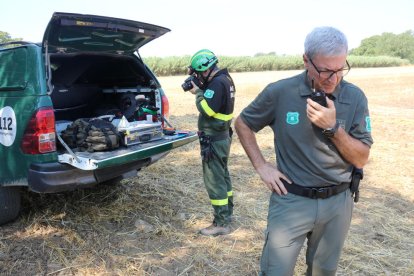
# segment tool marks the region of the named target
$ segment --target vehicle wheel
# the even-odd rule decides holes
[[[0,225],[4,224],[15,219],[18,215],[20,210],[21,204],[21,196],[19,191],[18,188],[12,187],[0,187]]]

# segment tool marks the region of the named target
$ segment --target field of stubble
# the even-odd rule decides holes
[[[114,185],[102,185],[93,189],[50,195],[25,193],[23,199],[24,209],[18,220],[0,228],[0,275],[257,275],[266,221],[269,193],[252,168],[236,136],[232,145],[230,160],[230,171],[234,185],[235,207],[234,231],[228,236],[212,238],[198,235],[196,231],[212,223],[211,208],[203,183],[197,142],[178,149],[154,165],[143,170],[135,177],[123,180]],[[353,69],[346,78],[365,90],[369,101],[374,140],[369,163],[365,169],[365,177],[362,183],[360,202],[355,206],[352,224],[341,259],[338,275],[414,275],[414,67],[396,68]],[[170,105],[171,123],[184,129],[196,129],[197,114],[193,95],[182,92],[180,85],[186,76],[159,78],[169,97]],[[236,115],[269,83],[295,74],[300,71],[245,73],[232,74],[237,88]],[[258,140],[266,158],[275,161],[273,146],[273,135],[268,128],[258,134]],[[305,270],[303,251],[297,263],[295,275],[302,275]]]

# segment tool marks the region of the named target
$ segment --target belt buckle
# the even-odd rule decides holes
[[[319,198],[323,199],[327,198],[327,189],[326,187],[318,188],[314,187],[312,188],[311,189],[311,198],[314,199],[319,199]]]

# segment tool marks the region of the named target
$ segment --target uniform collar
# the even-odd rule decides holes
[[[227,68],[223,68],[225,69],[219,69],[215,74],[213,77],[219,76],[219,75],[223,74],[227,74],[228,76],[228,72]]]

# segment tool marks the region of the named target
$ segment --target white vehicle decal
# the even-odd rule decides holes
[[[16,118],[14,110],[9,106],[7,106],[0,109],[0,143],[5,146],[11,146],[14,142],[16,135]]]

